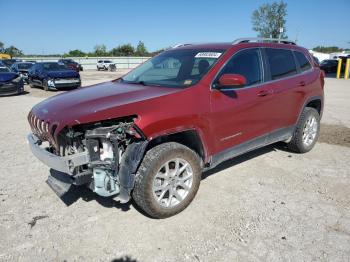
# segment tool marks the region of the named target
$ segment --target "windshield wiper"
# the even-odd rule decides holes
[[[148,86],[148,84],[144,81],[140,80],[142,81],[129,81],[125,80],[122,78],[120,78],[120,79],[122,83],[133,84],[140,84],[138,85]]]

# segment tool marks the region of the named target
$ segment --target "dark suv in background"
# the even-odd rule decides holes
[[[324,73],[313,60],[307,49],[300,47],[288,40],[247,38],[237,40],[232,43],[186,44],[166,51],[154,57],[121,78],[52,97],[36,105],[27,116],[33,133],[28,136],[29,144],[34,155],[53,170],[47,182],[59,196],[63,196],[72,185],[86,185],[97,194],[105,197],[116,196],[124,203],[133,198],[139,207],[152,217],[163,218],[177,214],[188,206],[196,194],[200,184],[202,171],[213,168],[223,161],[255,149],[283,140],[290,150],[299,153],[308,152],[314,147],[319,135],[323,104]]]
[[[79,71],[83,71],[83,69],[82,65],[76,62],[72,59],[62,59],[58,60],[59,63],[63,63],[64,64],[68,67],[79,72]]]
[[[64,64],[56,62],[41,62],[33,65],[30,69],[28,73],[28,81],[31,87],[42,87],[46,91],[51,90],[55,90],[65,88],[77,88],[81,86],[81,82],[79,72],[69,68]]]

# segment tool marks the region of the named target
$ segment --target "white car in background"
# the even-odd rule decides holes
[[[97,65],[97,69],[98,71],[101,70],[116,71],[116,64],[110,60],[98,60]]]

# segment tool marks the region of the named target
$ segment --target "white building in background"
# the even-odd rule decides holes
[[[328,54],[324,53],[316,52],[312,50],[309,50],[310,53],[317,58],[321,62],[326,59],[336,59],[340,56],[346,56],[350,55],[350,51],[345,51],[332,53]]]
[[[314,50],[309,50],[310,53],[320,61],[318,62],[321,62],[326,59],[330,59],[332,58],[330,54],[323,53],[312,51]]]

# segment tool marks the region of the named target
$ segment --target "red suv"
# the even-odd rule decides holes
[[[323,105],[324,75],[306,49],[286,40],[266,39],[239,39],[232,43],[199,44],[195,45],[188,44],[175,47],[154,57],[119,79],[51,97],[35,106],[29,114],[28,119],[33,133],[27,137],[33,154],[52,169],[47,182],[59,196],[64,195],[72,185],[85,185],[102,197],[117,196],[121,202],[128,202],[132,196],[138,206],[152,217],[163,218],[177,214],[188,206],[198,190],[203,170],[211,169],[223,161],[263,146],[283,140],[293,152],[304,153],[312,149],[318,138]]]

